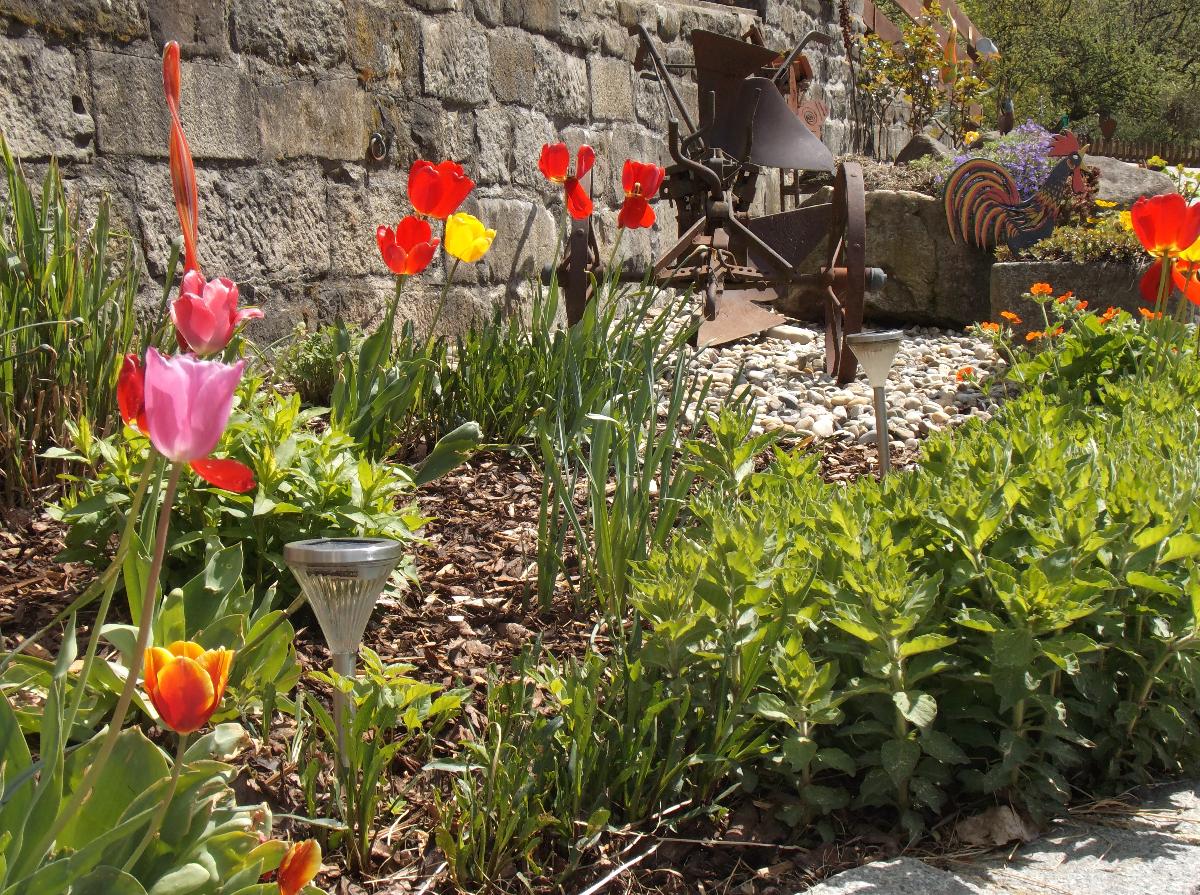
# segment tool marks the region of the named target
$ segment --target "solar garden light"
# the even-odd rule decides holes
[[[284,559],[298,581],[316,615],[332,656],[332,667],[341,677],[355,677],[357,657],[366,625],[389,577],[403,556],[402,544],[394,540],[379,538],[318,538],[291,542],[284,546]],[[336,687],[333,694],[334,721],[343,765],[348,763],[345,750],[346,694]]]
[[[844,338],[863,368],[873,389],[876,427],[881,479],[891,470],[885,389],[889,372],[901,343],[903,334],[899,329],[881,332],[850,334]]]

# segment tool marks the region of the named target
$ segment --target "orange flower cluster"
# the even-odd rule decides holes
[[[1001,311],[1000,316],[1014,325],[1021,325],[1022,319],[1016,314],[1009,311]]]
[[[1163,315],[1162,312],[1156,312],[1143,307],[1139,307],[1138,310],[1140,314],[1144,319],[1153,320],[1161,319]]]
[[[1088,302],[1085,300],[1078,302],[1075,306],[1075,311],[1080,312],[1086,310],[1088,306]]]
[[[975,371],[972,366],[963,366],[956,373],[956,382],[963,382],[973,377]]]
[[[1030,294],[1034,296],[1049,295],[1053,294],[1053,287],[1047,283],[1035,283],[1030,288]]]
[[[998,333],[1002,330],[1000,324],[988,321],[980,324],[980,328],[984,331],[990,333]]]
[[[1106,324],[1112,321],[1119,313],[1119,308],[1111,306],[1098,318],[1102,324]]]
[[[1057,302],[1061,304],[1065,303],[1072,299],[1074,295],[1073,291],[1068,291],[1057,297]]]

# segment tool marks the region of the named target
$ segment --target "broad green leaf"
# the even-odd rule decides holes
[[[895,785],[899,786],[910,779],[916,767],[921,755],[921,748],[914,740],[906,739],[890,739],[882,745],[880,753],[882,767]]]
[[[210,878],[209,870],[197,863],[189,863],[168,872],[158,879],[149,890],[148,895],[188,895],[209,882]]]
[[[1162,578],[1138,571],[1132,571],[1127,574],[1126,579],[1129,585],[1134,588],[1172,596],[1178,595],[1179,588]]]
[[[917,691],[901,691],[893,694],[893,701],[897,708],[906,720],[920,728],[924,729],[934,722],[937,714],[937,702],[930,694]]]
[[[134,877],[116,867],[98,867],[76,882],[71,886],[70,895],[146,895],[146,890]]]
[[[478,447],[482,440],[482,430],[477,422],[467,422],[459,426],[439,439],[432,450],[422,463],[413,478],[415,485],[427,484],[439,478],[465,461]]]
[[[937,634],[925,634],[913,638],[902,645],[900,651],[901,658],[905,658],[923,653],[946,648],[956,643],[957,639],[949,636]]]
[[[1167,562],[1179,559],[1188,559],[1200,556],[1200,536],[1189,533],[1180,533],[1169,540],[1162,561]]]
[[[920,738],[920,744],[924,752],[933,758],[947,764],[963,764],[968,762],[969,758],[966,754],[951,737],[939,731],[933,730],[924,730]]]

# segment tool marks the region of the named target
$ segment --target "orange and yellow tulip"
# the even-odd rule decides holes
[[[233,653],[228,649],[205,650],[198,644],[188,641],[177,641],[166,648],[154,647],[147,650],[145,658],[144,683],[147,694],[165,725],[179,734],[193,733],[207,723],[220,704],[227,684]]]
[[[320,869],[321,863],[321,848],[315,840],[310,839],[292,845],[283,857],[278,871],[277,880],[281,895],[296,895],[310,883]]]

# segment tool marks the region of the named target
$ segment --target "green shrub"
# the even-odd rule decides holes
[[[996,253],[997,261],[1023,260],[1086,263],[1111,262],[1133,264],[1143,264],[1146,256],[1135,234],[1124,226],[1116,215],[1106,215],[1092,221],[1059,226],[1050,235],[1014,257],[1007,247],[999,247]]]
[[[291,341],[276,353],[274,360],[275,371],[278,378],[294,387],[304,403],[311,406],[329,406],[341,361],[341,352],[339,348],[338,327],[326,326],[310,332],[301,324],[294,330]],[[347,329],[350,351],[358,351],[363,337]]]
[[[163,571],[163,591],[185,584],[205,563],[206,545],[218,540],[242,545],[244,587],[260,601],[277,582],[282,595],[299,591],[282,558],[283,545],[292,540],[325,536],[381,536],[411,543],[424,520],[414,506],[397,503],[414,486],[413,471],[400,465],[365,459],[348,436],[328,427],[317,427],[323,411],[301,408],[299,396],[285,397],[260,388],[261,381],[246,379],[223,440],[231,455],[253,468],[257,485],[253,491],[240,495],[212,487],[189,474],[182,480],[174,511],[175,519]],[[123,522],[121,514],[136,486],[149,451],[148,440],[136,435],[129,438],[92,439],[63,457],[86,465],[88,471],[77,480],[78,496],[63,501],[53,513],[70,525],[64,559],[95,561]]]
[[[109,232],[109,202],[102,198],[90,229],[80,221],[78,209],[68,204],[57,165],[52,162],[41,186],[40,199],[36,199],[1,135],[0,153],[6,173],[7,193],[0,205],[0,502],[26,506],[54,491],[61,462],[40,457],[46,448],[67,446],[71,421],[85,415],[99,434],[111,433],[120,426],[115,399],[115,383],[122,356],[133,347],[134,303],[140,277],[132,240]]]

